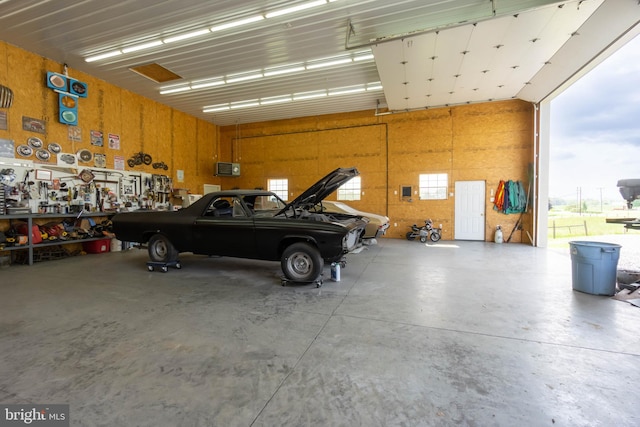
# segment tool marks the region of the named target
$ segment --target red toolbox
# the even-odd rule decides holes
[[[82,243],[84,251],[91,254],[96,254],[100,253],[109,252],[111,244],[111,239],[102,239],[98,240],[95,240]]]

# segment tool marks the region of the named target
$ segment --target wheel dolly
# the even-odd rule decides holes
[[[289,279],[284,276],[281,276],[281,284],[283,287],[288,285],[291,284],[300,285],[311,284],[315,284],[316,288],[320,288],[322,286],[323,282],[323,274],[320,274],[315,280],[309,281],[298,281]]]
[[[158,262],[150,261],[146,263],[148,271],[150,271],[150,272],[155,270],[155,268],[159,268],[163,273],[167,272],[169,267],[173,267],[177,269],[181,269],[181,265],[179,261],[177,259],[176,261],[164,262]]]

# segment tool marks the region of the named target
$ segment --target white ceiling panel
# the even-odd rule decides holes
[[[0,39],[68,66],[71,74],[79,70],[113,84],[205,120],[224,125],[371,109],[387,106],[398,111],[519,96],[526,100],[537,99],[547,90],[558,87],[557,74],[567,79],[638,23],[637,0],[593,0],[560,2],[553,0],[322,0],[216,0],[0,0]],[[195,86],[199,80],[256,72],[263,73],[274,67],[300,66],[307,67],[300,71],[164,95],[159,92],[172,85]],[[300,92],[330,91],[370,84],[367,91],[274,104],[270,102]],[[129,69],[153,62],[181,76],[177,81],[158,83]],[[256,99],[265,105],[205,114],[204,106],[235,103]],[[341,56],[349,56],[351,63],[313,69],[311,63]],[[602,20],[623,9],[626,14],[622,24],[604,25]],[[295,6],[315,6],[275,17],[270,14]],[[353,55],[373,50],[376,59],[355,61]],[[110,58],[87,62],[88,56],[113,52]],[[155,41],[159,46],[128,52],[130,48]],[[235,24],[252,17],[257,21],[217,30],[220,25]],[[0,72],[0,81],[10,86],[12,76]],[[198,32],[203,34],[175,41],[170,38]],[[576,48],[583,52],[577,60],[568,59]],[[561,72],[546,73],[545,68],[562,66]],[[383,91],[371,85],[382,81]],[[591,17],[589,28],[580,27]],[[568,37],[577,31],[581,37]],[[562,50],[570,43],[573,50]]]
[[[372,46],[389,109],[393,111],[402,111],[447,105],[514,98],[566,43],[603,2],[601,0],[588,2],[572,1],[542,6],[535,9],[442,29],[379,43]]]

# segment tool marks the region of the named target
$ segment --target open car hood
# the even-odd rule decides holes
[[[278,213],[279,214],[291,208],[300,208],[306,206],[313,206],[325,199],[329,195],[335,191],[340,186],[359,174],[356,167],[350,168],[339,168],[331,172],[306,190],[297,197]]]

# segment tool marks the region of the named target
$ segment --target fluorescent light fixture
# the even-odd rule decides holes
[[[248,100],[235,102],[203,107],[203,113],[207,113],[259,106],[303,100],[324,97],[331,95],[339,95],[363,92],[367,90],[375,90],[382,89],[381,82],[370,82],[370,83],[353,86],[323,90],[295,93],[292,95],[284,95],[262,98],[258,100]]]
[[[170,88],[161,89],[159,93],[162,95],[175,93],[184,92],[191,90],[191,87],[187,86]]]
[[[263,77],[263,74],[260,72],[250,72],[252,73],[237,75],[239,74],[229,75],[226,78],[226,82],[227,84],[239,82],[243,81],[252,80],[258,79]]]
[[[200,89],[204,88],[217,86],[226,84],[225,83],[225,81],[221,78],[218,80],[204,81],[192,82],[191,87],[193,89]]]
[[[356,53],[353,58],[353,61],[356,62],[367,60],[371,60],[374,59],[374,55],[369,51],[370,52],[362,53]]]
[[[261,98],[260,100],[260,104],[262,105],[266,105],[282,103],[289,102],[293,101],[292,97],[290,95],[286,96],[281,96],[265,98]]]
[[[248,101],[243,101],[233,102],[230,104],[230,108],[233,109],[247,108],[250,107],[259,106],[260,104],[258,100],[250,100]]]
[[[122,49],[122,53],[128,53],[142,50],[158,46],[163,44],[162,40],[158,40],[154,41],[138,45],[132,46],[125,48]]]
[[[114,50],[116,51],[112,51],[101,54],[90,56],[85,58],[85,62],[92,62],[120,55],[122,54],[122,51],[118,50]]]
[[[265,69],[263,74],[266,77],[291,73],[298,72],[306,70],[305,69],[304,65],[300,64],[301,65],[290,65],[281,67]]]
[[[352,62],[352,59],[349,57],[345,58],[329,60],[324,62],[309,63],[305,66],[307,70],[328,67]]]
[[[306,3],[291,7],[270,12],[264,15],[267,18],[271,18],[288,14],[326,4],[328,0],[317,0],[315,1],[311,1]]]
[[[211,32],[215,32],[244,25],[255,22],[265,19],[264,15],[257,15],[255,16],[235,21],[211,27],[210,30]]]
[[[174,42],[184,40],[201,36],[210,33],[210,31],[207,27],[206,29],[199,30],[183,34],[165,38],[164,37],[163,41],[165,44]]]
[[[332,89],[329,92],[329,96],[338,95],[357,93],[363,92],[367,91],[364,85],[360,85],[358,86],[354,86]]]
[[[221,111],[225,111],[230,109],[229,104],[220,104],[218,105],[208,106],[203,108],[203,113],[208,113]]]
[[[325,90],[321,90],[323,91],[314,91],[308,92],[294,93],[293,95],[293,99],[296,100],[302,100],[323,97],[327,96],[327,91]]]

